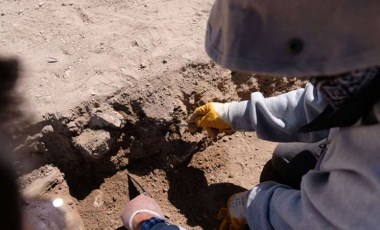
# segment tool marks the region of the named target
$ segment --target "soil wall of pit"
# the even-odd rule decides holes
[[[212,101],[221,102],[247,100],[251,92],[260,91],[266,96],[273,96],[303,86],[305,82],[295,79],[243,74],[224,70],[211,63],[192,63],[181,68],[122,89],[111,95],[102,97],[94,97],[72,109],[70,115],[58,117],[48,113],[43,121],[18,131],[14,136],[15,148],[18,158],[17,171],[29,180],[23,180],[24,188],[29,187],[34,177],[39,177],[41,170],[48,165],[56,167],[64,176],[65,187],[72,200],[71,207],[78,212],[86,229],[115,229],[121,226],[119,215],[123,205],[129,200],[129,188],[126,174],[131,173],[137,176],[142,184],[147,187],[162,206],[166,216],[172,221],[179,223],[190,229],[215,229],[218,223],[216,216],[218,209],[222,207],[230,194],[250,188],[257,183],[261,168],[270,157],[274,144],[258,140],[253,133],[242,133],[222,134],[216,142],[210,141],[202,130],[194,134],[190,134],[187,128],[177,124],[186,124],[187,119],[196,107]],[[55,190],[50,188],[46,193]]]

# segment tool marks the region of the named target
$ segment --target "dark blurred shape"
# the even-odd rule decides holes
[[[0,133],[0,143],[1,147],[0,152],[0,206],[2,210],[0,217],[1,229],[7,229],[18,230],[22,228],[21,206],[21,202],[17,184],[17,177],[11,166],[10,154],[7,152],[6,141],[3,137],[5,133]],[[0,114],[0,125],[2,126],[12,119],[21,115],[17,106],[17,98],[14,92],[14,88],[17,82],[19,70],[18,71],[19,66],[18,61],[14,59],[0,59]]]

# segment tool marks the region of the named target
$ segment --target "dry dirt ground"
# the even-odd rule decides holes
[[[51,213],[44,205],[57,198],[63,198],[62,212],[66,214],[65,224],[71,229],[119,229],[122,225],[119,216],[123,206],[128,202],[131,188],[127,178],[128,173],[132,174],[153,196],[161,206],[168,219],[188,229],[216,229],[218,224],[216,217],[218,211],[232,193],[248,189],[258,183],[261,170],[270,157],[275,144],[256,139],[255,133],[236,133],[220,135],[216,142],[211,142],[201,130],[193,135],[186,128],[176,124],[184,124],[196,107],[211,101],[223,102],[248,99],[251,92],[258,91],[269,97],[300,87],[305,83],[298,80],[232,73],[217,66],[208,60],[203,51],[203,39],[207,17],[212,1],[163,1],[120,1],[116,0],[70,1],[0,1],[1,40],[0,46],[4,55],[17,55],[24,63],[23,76],[19,90],[25,97],[25,110],[28,114],[35,114],[30,125],[15,129],[13,135],[17,171],[20,175],[20,185],[26,200],[26,213],[31,216],[31,222],[42,224]],[[32,213],[43,213],[37,217]],[[51,227],[55,223],[44,223]]]

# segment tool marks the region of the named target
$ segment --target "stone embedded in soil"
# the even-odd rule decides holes
[[[129,164],[129,160],[128,155],[130,154],[130,150],[128,149],[124,150],[120,148],[116,155],[111,157],[111,162],[115,165],[117,169],[124,167],[125,167]]]
[[[45,135],[50,134],[48,133],[53,133],[54,131],[54,129],[52,125],[47,125],[43,127],[41,131],[42,134]]]
[[[80,134],[84,128],[87,124],[88,122],[88,118],[82,116],[72,121],[67,124],[67,129],[68,127],[69,132]]]
[[[37,197],[46,193],[50,190],[57,185],[62,183],[64,180],[64,176],[57,167],[48,167],[49,173],[48,172],[46,176],[43,176],[35,180],[30,184],[26,187],[24,188],[23,192],[23,196],[26,197]]]
[[[113,128],[120,128],[123,124],[123,116],[115,110],[111,109],[102,110],[98,108],[96,108],[92,110],[91,118],[90,119],[89,126],[91,127],[108,128],[106,127]]]
[[[95,159],[99,159],[103,157],[109,152],[110,148],[111,145],[113,141],[111,139],[110,133],[104,130],[96,130],[86,129],[78,136],[73,139],[74,145],[80,152],[87,156],[91,157]]]

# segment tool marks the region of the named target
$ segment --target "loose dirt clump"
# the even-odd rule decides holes
[[[138,84],[124,88],[107,97],[94,97],[72,109],[71,113],[59,117],[49,114],[45,116],[45,120],[14,134],[15,147],[18,158],[18,172],[26,178],[32,172],[42,172],[47,165],[54,165],[64,176],[64,181],[59,182],[57,186],[66,185],[68,190],[71,205],[80,215],[86,229],[118,229],[122,224],[119,216],[122,208],[130,199],[129,194],[128,173],[135,175],[139,181],[153,196],[161,206],[168,219],[189,229],[216,229],[218,222],[216,215],[219,209],[224,206],[227,199],[232,193],[251,188],[257,183],[261,169],[270,156],[274,144],[258,140],[254,134],[238,133],[220,135],[216,142],[211,142],[203,131],[191,135],[187,128],[182,126],[196,107],[211,101],[223,102],[246,99],[252,90],[264,92],[269,96],[282,92],[288,87],[305,84],[297,80],[285,80],[281,78],[270,78],[264,81],[259,75],[238,75],[222,69],[211,62],[186,65],[178,70],[143,80]],[[43,193],[50,194],[50,190]]]
[[[239,96],[242,100],[248,100],[252,92],[261,92],[265,97],[276,96],[296,89],[302,87],[306,85],[307,81],[295,78],[278,77],[260,75],[256,74],[252,74],[236,72],[231,72],[231,80],[237,85],[236,91]]]

